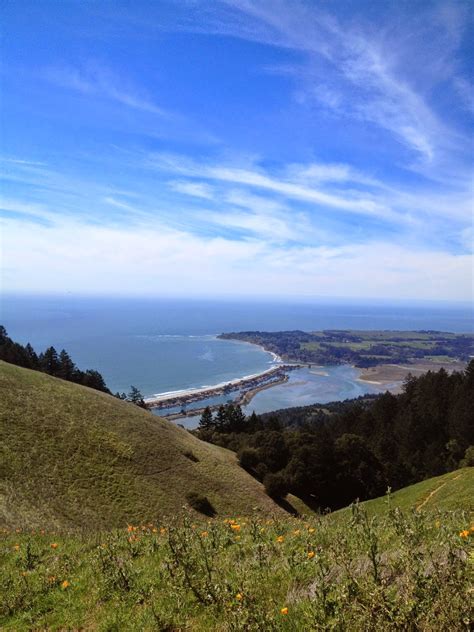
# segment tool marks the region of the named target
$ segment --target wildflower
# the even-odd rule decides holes
[[[13,547],[13,548],[15,551],[19,551],[20,547],[20,545],[19,544],[15,544]]]
[[[288,615],[288,607],[283,607],[282,609],[281,607],[280,613],[283,615]]]
[[[311,559],[315,557],[315,552],[313,551],[309,551],[307,555],[308,559]]]
[[[206,537],[208,536],[208,531],[204,531],[202,532],[201,533],[201,537],[205,538]]]
[[[467,538],[469,536],[469,532],[468,530],[464,530],[459,533],[459,534],[461,538]]]
[[[240,531],[241,527],[239,524],[231,524],[231,528],[235,531]]]
[[[293,534],[293,535],[298,536],[300,535],[300,530],[298,529],[294,531]]]
[[[70,586],[70,582],[68,580],[64,580],[61,584],[61,588],[64,590],[68,588]]]
[[[236,594],[236,598],[238,601],[242,601],[243,597],[243,594],[242,593],[238,593]]]
[[[128,525],[127,527],[127,531],[130,533],[134,531],[134,527],[132,525]]]
[[[436,520],[435,523],[436,528],[440,528],[441,524],[439,520]]]
[[[153,533],[157,533],[158,531],[158,530],[155,526],[152,530]]]
[[[26,577],[28,574],[28,572],[26,571],[22,571],[21,575],[24,577]]]
[[[241,536],[240,535],[236,535],[235,538],[236,540],[240,540],[241,538]]]
[[[260,528],[260,533],[264,533],[265,532],[265,528],[263,527]]]
[[[166,534],[166,528],[162,527],[161,529],[160,527],[160,534],[162,535]]]
[[[278,543],[282,543],[284,541],[284,537],[281,535],[279,536],[278,536],[276,540]]]
[[[314,533],[315,531],[315,529],[311,527],[309,529],[308,527],[308,532],[310,533]]]
[[[56,577],[54,576],[50,576],[49,575],[48,580],[50,583],[54,583],[56,581]]]
[[[51,542],[50,546],[53,550],[54,549],[58,548],[58,543],[54,543],[56,542],[52,543]]]

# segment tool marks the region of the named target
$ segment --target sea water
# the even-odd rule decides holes
[[[332,329],[423,329],[458,332],[474,332],[472,306],[417,305],[371,305],[316,302],[311,303],[220,301],[202,300],[101,298],[16,296],[2,296],[0,320],[12,338],[22,343],[30,342],[38,351],[52,345],[58,350],[65,348],[81,369],[93,368],[101,372],[112,391],[127,392],[132,384],[138,387],[145,396],[171,391],[212,385],[266,370],[273,362],[271,355],[254,345],[216,339],[216,333],[249,330],[275,331],[293,329],[309,330]],[[314,375],[304,380],[292,374],[288,385],[282,385],[261,392],[251,402],[257,410],[309,403],[307,393],[312,401],[329,401],[325,394],[331,399],[341,399],[371,391],[371,385],[363,385],[344,367],[329,370],[330,376]]]

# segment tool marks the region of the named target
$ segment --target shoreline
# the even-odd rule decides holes
[[[153,409],[172,408],[178,406],[185,406],[186,404],[233,392],[249,386],[248,390],[241,394],[242,396],[251,390],[264,386],[269,387],[277,383],[281,382],[282,376],[297,367],[283,365],[274,366],[262,372],[210,386],[163,393],[153,397],[144,399],[148,408]],[[279,376],[280,380],[271,380],[273,376]],[[239,396],[234,400],[238,403]]]
[[[260,392],[265,390],[285,383],[289,381],[289,377],[285,374],[282,378],[241,393],[239,395],[232,403],[234,405],[245,406],[249,405],[253,398]],[[200,408],[192,409],[185,413],[181,412],[172,413],[168,415],[163,415],[164,418],[171,421],[176,421],[183,419],[201,416],[205,409],[209,408],[212,412],[216,412],[222,404],[214,404],[213,405],[209,405]]]
[[[234,340],[239,344],[247,344],[259,348],[266,353],[271,355],[271,364],[270,368],[260,372],[246,375],[241,377],[235,378],[225,382],[220,382],[213,385],[205,385],[198,387],[193,387],[158,393],[146,398],[144,403],[159,402],[180,397],[184,397],[193,395],[197,395],[202,392],[223,388],[234,385],[239,386],[241,382],[249,380],[257,379],[266,375],[276,369],[280,368],[283,364],[282,358],[275,353],[266,349],[261,345],[245,341],[240,341]],[[219,335],[213,333],[212,338],[219,340]]]

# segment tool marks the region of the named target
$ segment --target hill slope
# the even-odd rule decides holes
[[[184,430],[135,406],[94,390],[0,361],[0,525],[31,528],[41,526],[95,529],[122,526],[128,522],[156,521],[186,511],[186,492],[194,491],[206,495],[219,515],[238,515],[258,512],[277,515],[284,513],[265,493],[262,486],[238,466],[236,458],[232,452],[200,441]]]
[[[467,467],[440,476],[431,478],[399,490],[390,495],[390,499],[386,496],[366,501],[359,504],[371,515],[383,515],[387,513],[389,507],[393,508],[397,507],[403,510],[417,509],[419,511],[447,511],[462,510],[474,513],[474,467]],[[333,513],[334,516],[346,516],[351,508],[345,508]]]

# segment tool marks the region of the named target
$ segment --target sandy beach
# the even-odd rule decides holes
[[[402,383],[410,373],[416,376],[429,371],[437,371],[443,368],[449,373],[464,370],[465,364],[461,362],[454,361],[445,363],[433,362],[422,362],[408,365],[384,364],[362,370],[358,380],[373,384],[380,386],[386,386],[393,392],[401,390]]]
[[[205,386],[198,388],[185,389],[158,394],[155,396],[145,399],[145,403],[151,408],[163,408],[170,407],[200,400],[244,388],[259,388],[264,385],[269,386],[277,382],[266,382],[273,377],[283,376],[287,370],[291,370],[292,367],[286,367],[286,365],[279,366],[274,366],[262,372],[224,382],[211,386]]]

